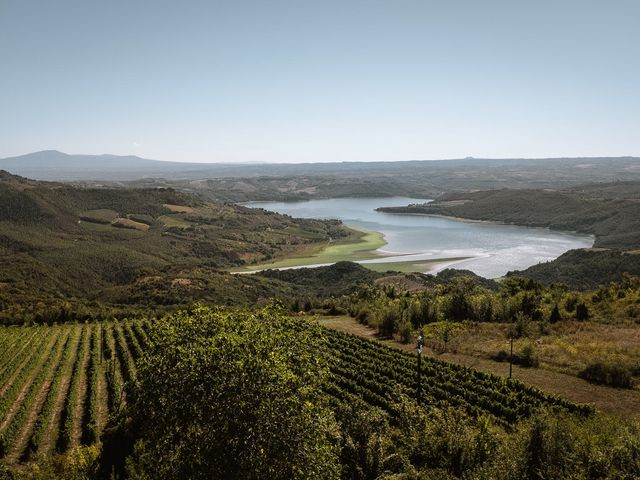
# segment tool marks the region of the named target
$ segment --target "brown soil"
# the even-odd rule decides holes
[[[97,422],[98,432],[101,432],[107,422],[108,416],[108,397],[107,384],[105,375],[104,362],[100,366],[98,374],[98,386],[97,384],[98,399]],[[102,340],[103,330],[100,329],[100,347],[102,350]]]
[[[168,209],[174,213],[191,213],[195,210],[192,208],[187,206],[183,206],[170,204],[163,204],[164,207]]]
[[[137,230],[145,232],[150,229],[149,225],[125,218],[116,218],[112,223],[113,226],[123,228],[128,228]]]

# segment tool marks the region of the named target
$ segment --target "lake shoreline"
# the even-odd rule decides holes
[[[587,238],[592,238],[593,240],[592,246],[587,248],[594,248],[596,238],[595,235],[571,230],[557,229],[550,226],[540,225],[525,224],[510,222],[505,222],[497,220],[475,219],[463,217],[431,213],[411,212],[405,212],[386,210],[388,208],[396,208],[394,207],[381,207],[381,209],[376,209],[376,211],[392,215],[415,216],[441,218],[465,223],[488,224],[507,226],[512,226],[535,229],[544,229],[554,233],[558,233]]]
[[[389,212],[379,209],[401,207],[418,200],[406,197],[381,198],[372,197],[364,199],[333,199],[296,202],[267,202],[245,203],[244,206],[266,209],[301,218],[337,218],[360,236],[353,236],[347,241],[317,245],[294,252],[286,258],[233,269],[242,273],[271,269],[314,267],[330,265],[339,261],[353,261],[373,270],[431,273],[450,267],[467,269],[487,278],[500,278],[509,271],[525,269],[538,263],[553,260],[567,251],[578,248],[587,248],[593,245],[593,236],[575,233],[554,231],[547,227],[526,226],[419,212]]]

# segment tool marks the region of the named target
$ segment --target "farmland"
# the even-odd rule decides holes
[[[118,412],[136,387],[136,360],[142,356],[148,344],[148,322],[144,321],[110,322],[27,327],[7,327],[0,329],[0,394],[0,453],[6,465],[31,462],[84,445],[91,445],[99,441],[109,415]],[[330,378],[323,388],[333,402],[362,403],[377,407],[392,414],[398,392],[416,398],[416,356],[381,344],[331,330],[325,330],[325,344],[329,360]],[[554,406],[587,416],[591,411],[588,407],[581,407],[523,385],[436,360],[428,360],[423,363],[422,403],[426,405],[459,407],[471,416],[488,415],[498,423],[505,426],[527,417],[540,406]]]
[[[0,453],[5,463],[12,464],[34,461],[56,453],[63,453],[80,445],[91,445],[97,441],[109,415],[118,409],[135,381],[134,361],[141,353],[146,340],[145,331],[141,322],[112,322],[29,327],[9,327],[0,329],[0,349],[3,353],[0,363]]]

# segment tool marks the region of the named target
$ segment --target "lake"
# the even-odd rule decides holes
[[[593,236],[553,231],[547,229],[469,221],[433,216],[383,213],[375,211],[377,207],[406,205],[412,203],[425,203],[424,199],[393,197],[389,198],[347,198],[316,200],[297,202],[249,202],[244,205],[304,218],[338,218],[348,225],[382,233],[387,244],[376,252],[385,257],[358,262],[364,264],[378,264],[405,262],[412,263],[416,270],[434,272],[448,267],[466,269],[488,278],[500,277],[510,270],[520,270],[541,262],[552,260],[571,249],[592,247]]]

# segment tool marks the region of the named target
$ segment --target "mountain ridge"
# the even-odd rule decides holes
[[[470,167],[493,170],[500,169],[532,168],[537,169],[551,167],[562,169],[577,168],[584,170],[597,169],[604,167],[617,169],[620,175],[631,173],[640,177],[640,157],[627,156],[617,157],[504,158],[500,159],[482,158],[470,158],[438,160],[419,160],[359,162],[281,163],[206,163],[167,161],[142,158],[135,155],[125,155],[101,154],[97,155],[69,154],[55,150],[44,150],[0,159],[0,168],[19,175],[40,180],[75,181],[91,180],[120,181],[148,178],[160,178],[169,176],[174,179],[190,179],[212,177],[225,177],[299,175],[341,175],[347,173],[397,174],[407,170],[426,172]]]

